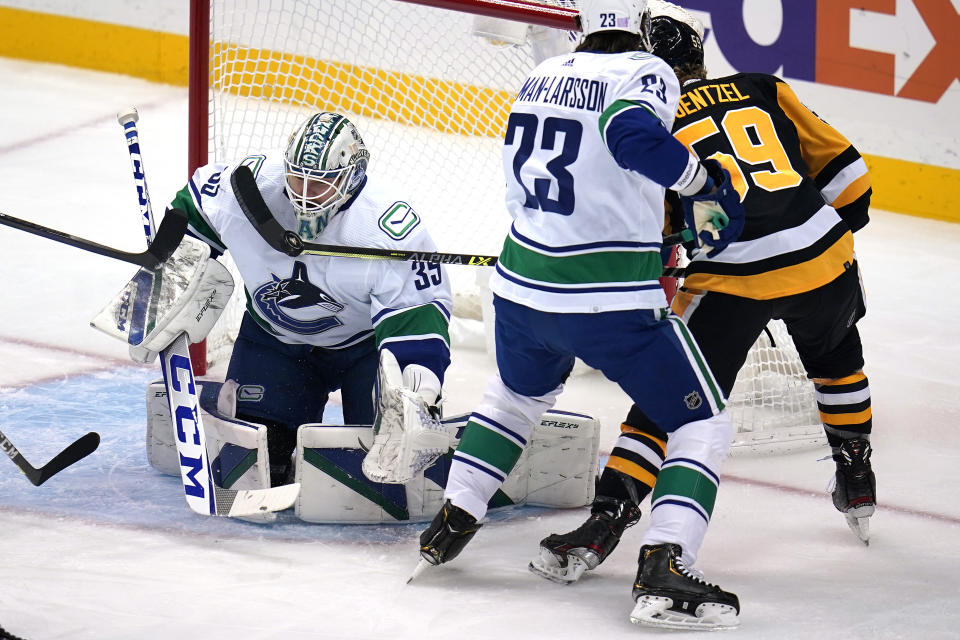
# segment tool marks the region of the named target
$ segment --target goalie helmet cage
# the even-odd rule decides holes
[[[369,174],[383,177],[400,186],[427,225],[439,251],[497,254],[511,222],[503,204],[505,188],[501,164],[502,137],[511,98],[534,63],[530,46],[494,42],[479,20],[512,19],[514,43],[518,23],[528,23],[530,30],[575,30],[576,2],[572,0],[191,0],[189,171],[212,161],[233,162],[253,153],[283,149],[290,134],[312,111],[329,110],[346,114],[356,124],[371,153]],[[737,431],[736,443],[744,448],[787,449],[822,440],[812,385],[806,380],[790,338],[782,326],[773,328],[773,343],[765,336],[752,351],[730,399]],[[478,322],[486,274],[483,268],[450,266],[449,271],[454,292],[454,343],[464,334],[475,343],[482,342],[482,332],[469,328]],[[246,301],[239,288],[207,342],[208,360],[213,365],[228,358]]]

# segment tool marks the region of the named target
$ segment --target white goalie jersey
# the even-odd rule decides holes
[[[230,177],[236,165],[212,164],[199,168],[171,204],[188,212],[190,232],[208,243],[217,252],[229,251],[242,277],[247,297],[247,310],[263,329],[285,344],[307,344],[334,349],[348,347],[376,335],[379,347],[388,343],[401,361],[449,361],[449,341],[447,329],[452,301],[446,270],[441,264],[304,255],[293,258],[271,248],[246,219],[231,188]],[[324,244],[433,252],[436,248],[414,206],[387,187],[380,186],[371,177],[338,212],[314,242]],[[284,167],[282,153],[249,156],[240,163],[250,167],[265,201],[275,218],[288,230],[297,231],[295,212],[284,192]],[[425,357],[411,357],[405,352],[431,353]],[[439,378],[443,378],[442,366],[432,366]]]

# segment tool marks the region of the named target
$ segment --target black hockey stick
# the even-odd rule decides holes
[[[35,468],[29,463],[4,434],[0,431],[0,447],[20,469],[33,485],[38,486],[46,482],[49,478],[95,451],[99,445],[100,437],[96,432],[89,432],[68,446],[45,465],[39,468]]]
[[[187,227],[187,215],[181,209],[171,209],[164,218],[154,240],[143,253],[126,252],[31,222],[0,213],[0,223],[29,233],[101,255],[145,267],[154,268],[169,258],[180,244]]]
[[[499,257],[490,255],[414,251],[332,245],[306,242],[295,233],[285,229],[273,216],[262,197],[252,172],[247,166],[241,165],[235,169],[231,177],[231,185],[241,209],[262,238],[274,249],[293,257],[303,254],[383,260],[416,261],[494,267]],[[693,237],[685,230],[683,232],[664,237],[663,244],[669,246],[689,241]],[[675,271],[674,267],[665,271]]]
[[[4,629],[0,626],[0,640],[26,640],[22,638],[14,635]]]

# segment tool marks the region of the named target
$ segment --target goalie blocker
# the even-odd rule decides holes
[[[195,343],[203,340],[221,315],[232,294],[234,286],[233,279],[228,269],[218,261],[210,259],[210,247],[205,243],[186,235],[170,258],[155,269],[142,268],[90,323],[92,327],[129,344],[130,358],[137,362],[150,363],[182,333],[186,333],[190,342]]]
[[[299,426],[294,460],[296,480],[302,487],[294,511],[301,520],[317,523],[373,523],[427,521],[441,507],[452,450],[403,485],[372,482],[365,477],[360,466],[373,439],[372,427],[306,424]],[[579,507],[592,503],[598,466],[599,422],[586,415],[552,410],[543,415],[534,430],[530,444],[490,504],[491,510],[521,504],[552,507]],[[269,466],[265,426],[235,418],[236,383],[200,381],[200,407],[207,432],[207,449],[215,482],[226,489],[261,489],[269,487]],[[147,458],[152,467],[168,475],[179,475],[179,468],[163,381],[156,381],[147,388]],[[442,421],[452,436],[452,448],[470,416],[464,415]]]

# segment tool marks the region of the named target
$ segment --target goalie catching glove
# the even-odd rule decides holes
[[[124,288],[90,323],[94,328],[128,343],[131,358],[136,362],[150,363],[182,333],[186,333],[190,342],[199,342],[205,338],[221,314],[233,291],[233,279],[227,268],[217,261],[209,258],[210,248],[207,244],[186,235],[179,246],[170,258],[155,269],[142,268]]]
[[[707,159],[702,162],[697,176],[688,187],[680,192],[686,225],[695,232],[697,243],[710,257],[715,257],[731,243],[738,239],[743,229],[745,221],[745,212],[740,199],[740,195],[732,186],[729,172],[715,160]]]
[[[387,349],[381,349],[376,394],[376,413],[373,443],[363,461],[362,468],[367,478],[375,482],[404,484],[431,464],[441,455],[447,452],[452,442],[451,435],[440,422],[440,412],[437,405],[440,397],[441,385],[436,375],[425,367],[414,364],[407,365],[402,373],[395,356]]]

